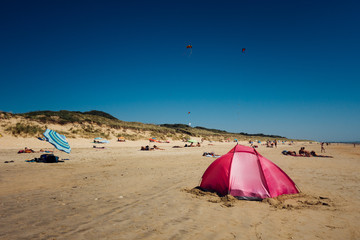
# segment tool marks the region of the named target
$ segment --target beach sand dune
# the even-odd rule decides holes
[[[280,145],[275,149],[260,146],[258,151],[283,169],[295,182],[303,193],[298,195],[284,196],[263,201],[240,201],[229,196],[221,198],[215,194],[202,192],[194,188],[199,185],[202,174],[215,158],[202,157],[203,152],[227,153],[235,144],[231,143],[215,143],[197,148],[171,148],[184,143],[157,144],[165,151],[139,151],[140,147],[149,143],[145,141],[120,143],[114,142],[102,149],[93,149],[89,140],[70,139],[73,149],[70,155],[58,151],[54,152],[62,158],[70,158],[57,164],[28,163],[24,160],[38,157],[40,153],[18,154],[14,147],[3,147],[0,151],[0,204],[1,210],[0,239],[7,239],[360,239],[358,219],[360,198],[359,185],[360,155],[360,146],[355,148],[351,145],[337,144],[328,145],[326,154],[334,158],[312,158],[284,156],[280,153],[284,150],[297,150],[303,145],[309,150],[320,151],[319,144],[310,144]],[[41,149],[43,145],[30,146],[31,142],[27,142],[27,147]],[[16,146],[24,146],[18,141]],[[15,162],[3,163],[11,160]]]

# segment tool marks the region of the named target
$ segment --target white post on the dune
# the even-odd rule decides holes
[[[189,121],[188,125],[191,127],[190,114],[190,112],[188,112],[188,123]]]

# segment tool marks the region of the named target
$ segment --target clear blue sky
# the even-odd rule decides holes
[[[78,111],[99,110],[107,112],[122,120],[150,123],[188,123],[190,117],[192,125],[238,132],[273,134],[289,137],[325,141],[360,141],[360,5],[358,1],[172,1],[72,1],[58,0],[28,1],[2,0],[0,10],[0,77],[1,83],[0,110],[18,113],[39,110],[71,110]],[[185,47],[192,43],[192,55]]]

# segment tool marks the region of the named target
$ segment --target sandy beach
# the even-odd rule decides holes
[[[62,162],[52,164],[25,162],[25,160],[39,157],[41,153],[17,154],[18,150],[25,147],[31,148],[36,151],[47,148],[52,150],[51,144],[32,138],[1,137],[0,142],[0,205],[1,209],[0,232],[0,239],[264,239],[360,239],[360,233],[358,220],[360,213],[360,193],[358,185],[360,181],[360,145],[332,144],[326,147],[326,154],[334,158],[299,157],[285,156],[281,153],[284,149],[297,151],[303,146],[320,154],[320,145],[316,143],[279,144],[277,148],[268,148],[260,144],[258,152],[275,163],[289,175],[301,190],[300,194],[261,201],[244,201],[231,198],[221,198],[213,194],[204,194],[192,189],[199,185],[202,174],[215,158],[203,157],[203,152],[214,152],[221,155],[227,153],[236,143],[205,142],[201,147],[187,148],[171,148],[176,145],[185,146],[183,142],[160,143],[156,145],[166,150],[140,151],[140,147],[147,145],[148,141],[121,142],[112,141],[102,149],[94,149],[90,139],[68,139],[72,149],[71,155],[55,150],[56,155],[63,159],[69,159]]]

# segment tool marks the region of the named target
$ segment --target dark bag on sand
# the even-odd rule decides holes
[[[58,161],[58,159],[59,157],[52,154],[42,154],[40,157],[40,162],[51,163],[57,163]]]

